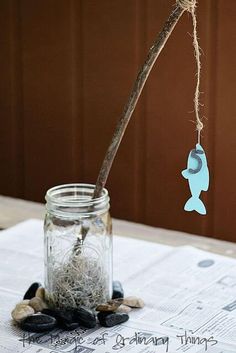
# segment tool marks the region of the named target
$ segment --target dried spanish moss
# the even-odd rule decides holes
[[[47,294],[47,301],[50,306],[58,308],[75,308],[84,305],[89,308],[95,308],[100,303],[106,302],[109,298],[109,289],[107,286],[107,274],[104,268],[103,259],[101,258],[94,258],[85,253],[80,249],[61,265],[56,267],[56,259],[54,260],[55,268],[52,267],[53,274],[52,278],[50,294]]]

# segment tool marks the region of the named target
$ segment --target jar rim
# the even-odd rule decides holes
[[[108,192],[106,188],[103,188],[101,196],[93,199],[92,196],[95,188],[95,184],[79,183],[71,183],[69,184],[63,184],[55,186],[47,190],[45,197],[46,203],[51,203],[55,205],[66,206],[78,207],[89,206],[94,206],[102,203],[109,200]],[[72,197],[66,196],[62,197],[63,191],[71,194]]]

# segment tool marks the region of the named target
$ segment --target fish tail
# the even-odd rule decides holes
[[[191,211],[195,210],[196,211],[200,214],[204,215],[206,214],[206,210],[205,206],[201,200],[197,197],[191,197],[186,203],[184,207],[184,210],[187,211]]]

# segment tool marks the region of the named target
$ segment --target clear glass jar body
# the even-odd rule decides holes
[[[49,305],[56,308],[74,308],[84,305],[90,308],[94,308],[98,305],[105,302],[111,298],[112,288],[112,224],[109,212],[109,198],[107,190],[105,188],[100,198],[92,199],[94,189],[94,185],[86,184],[66,184],[49,189],[46,195],[46,213],[44,225],[45,243],[45,280],[46,298]]]

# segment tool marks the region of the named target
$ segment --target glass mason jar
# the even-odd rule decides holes
[[[88,184],[66,184],[50,188],[46,194],[46,213],[44,225],[45,243],[45,280],[46,298],[49,305],[55,308],[74,308],[84,305],[89,308],[96,308],[97,305],[104,303],[111,298],[112,290],[112,224],[109,212],[109,198],[107,190],[103,189],[102,196],[96,199],[92,199],[94,189],[94,185]]]

